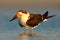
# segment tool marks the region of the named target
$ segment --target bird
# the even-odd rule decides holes
[[[48,19],[53,17],[57,15],[54,15],[48,16],[48,11],[46,11],[43,15],[39,14],[35,14],[31,13],[26,10],[22,9],[24,10],[19,10],[17,14],[10,20],[9,19],[10,22],[16,19],[19,19],[18,23],[20,26],[21,27],[25,29],[24,32],[25,34],[27,31],[27,29],[31,28],[30,32],[32,35],[33,29],[34,29],[38,27],[42,22],[46,22]]]

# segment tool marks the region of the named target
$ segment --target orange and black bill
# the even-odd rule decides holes
[[[16,19],[17,18],[16,15],[10,20],[8,21],[10,22]]]

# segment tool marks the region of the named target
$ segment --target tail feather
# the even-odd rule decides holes
[[[43,20],[46,19],[51,18],[57,15],[48,16],[48,11],[46,11],[44,15],[43,13]]]
[[[47,17],[48,15],[48,11],[46,11],[44,15],[43,13],[43,17]]]
[[[54,17],[55,16],[57,15],[51,15],[53,16],[48,16],[47,19],[50,18]]]
[[[44,15],[43,13],[43,20],[47,18],[48,14],[48,11],[46,11]]]

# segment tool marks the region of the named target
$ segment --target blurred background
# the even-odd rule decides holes
[[[49,34],[48,37],[50,34],[54,34],[55,35],[50,35],[56,37],[55,39],[50,37],[49,36],[50,39],[49,40],[51,39],[52,40],[56,40],[54,39],[59,40],[60,36],[60,0],[0,0],[0,40],[10,40],[8,39],[13,40],[17,40],[15,39],[11,39],[13,38],[19,34],[22,34],[24,30],[24,28],[21,28],[18,24],[18,19],[15,20],[11,22],[8,21],[18,12],[18,10],[24,9],[32,13],[37,14],[38,13],[39,14],[43,14],[47,11],[49,11],[49,15],[56,15],[56,16],[50,19],[48,19],[48,21],[41,24],[41,25],[32,31],[35,33],[44,34],[45,35]],[[42,38],[41,40],[43,40]],[[49,39],[45,39],[47,40]]]

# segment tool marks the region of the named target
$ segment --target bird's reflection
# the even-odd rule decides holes
[[[29,37],[35,37],[40,36],[40,34],[36,34],[35,33],[31,34],[19,34],[17,38],[17,40],[29,40]]]
[[[28,36],[24,35],[22,36],[18,36],[17,40],[28,40]]]

